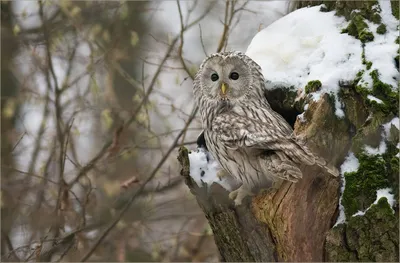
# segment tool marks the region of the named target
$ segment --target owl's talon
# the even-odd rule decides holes
[[[229,193],[229,197],[231,200],[235,200],[238,194],[238,192],[239,188]]]
[[[235,207],[241,205],[244,198],[248,196],[252,196],[255,195],[244,187],[242,186],[237,189],[233,191],[229,194],[229,198],[233,200],[234,200]]]
[[[222,181],[223,178],[229,175],[226,171],[222,169],[223,170],[219,170],[217,173],[217,176],[220,181]]]

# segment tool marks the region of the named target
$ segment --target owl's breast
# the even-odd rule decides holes
[[[270,118],[270,114],[267,108],[266,108],[262,105],[252,102],[252,103],[237,105],[236,106],[232,108],[232,113],[233,112],[238,115],[241,116],[245,117],[251,120],[257,120],[255,121],[266,123],[264,122],[269,122]]]
[[[214,132],[210,130],[206,130],[204,134],[205,136],[205,140],[209,150],[213,156],[226,171],[237,180],[247,185],[251,189],[259,187],[260,182],[262,181],[261,178],[266,178],[265,173],[259,166],[258,157],[255,151],[243,149],[233,149],[226,146],[223,142],[219,140],[219,136]]]

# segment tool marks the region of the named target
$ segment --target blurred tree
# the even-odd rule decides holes
[[[17,96],[18,92],[18,82],[13,72],[13,59],[19,47],[19,43],[16,30],[13,31],[11,2],[2,0],[1,5],[1,92],[1,168],[2,186],[8,186],[10,182],[8,179],[12,176],[13,159],[12,155],[13,141],[13,130],[18,108]],[[1,254],[8,250],[12,249],[10,238],[10,231],[13,221],[15,202],[12,189],[9,187],[2,187],[1,190],[1,235],[2,241]],[[18,261],[18,258],[11,258]]]

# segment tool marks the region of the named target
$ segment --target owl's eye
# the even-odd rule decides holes
[[[214,73],[211,75],[211,80],[215,82],[215,80],[216,82],[219,78],[218,74]]]
[[[230,79],[235,80],[237,80],[239,78],[239,74],[236,72],[232,72],[230,75]]]

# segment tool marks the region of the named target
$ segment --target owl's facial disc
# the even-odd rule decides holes
[[[205,66],[202,76],[202,86],[205,87],[204,94],[211,99],[225,101],[232,101],[239,100],[247,94],[250,88],[252,80],[250,68],[240,58],[236,57],[216,57],[209,60]]]

